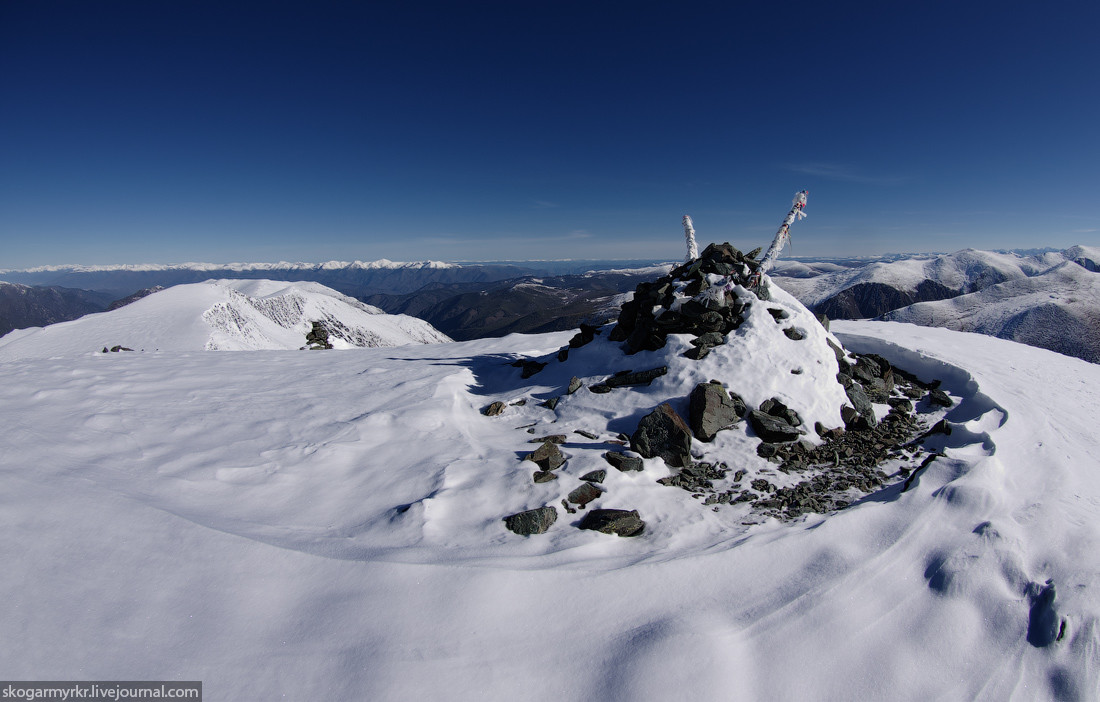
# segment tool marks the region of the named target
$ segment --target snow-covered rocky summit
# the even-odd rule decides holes
[[[200,283],[180,285],[153,293],[117,309],[50,326],[18,330],[0,338],[0,361],[80,354],[118,346],[130,349],[172,351],[302,349],[316,322],[327,334],[328,343],[334,348],[379,347],[446,342],[449,338],[422,320],[402,315],[390,315],[317,283],[258,280],[213,280]]]
[[[842,509],[883,484],[905,479],[936,456],[915,437],[928,430],[953,400],[941,390],[877,356],[853,357],[809,310],[758,272],[759,262],[727,244],[710,246],[699,256],[653,282],[641,283],[613,326],[585,327],[554,355],[516,360],[523,377],[536,384],[484,408],[490,416],[505,415],[548,440],[527,455],[533,481],[530,498],[542,503],[507,516],[510,530],[527,535],[546,533],[558,518],[558,503],[568,513],[608,494],[606,502],[627,502],[626,506],[590,513],[578,526],[633,536],[644,532],[645,512],[629,502],[653,503],[653,494],[672,486],[686,489],[723,514],[728,528],[769,517],[792,519],[811,511],[824,513]],[[584,475],[614,467],[620,472],[645,471],[650,481],[633,480],[626,495],[618,487],[572,486],[572,479],[557,486],[558,470],[570,464],[569,473],[588,483]],[[567,430],[595,437],[618,434],[630,451],[609,448],[605,440],[576,447],[568,461],[555,444],[569,441]]]

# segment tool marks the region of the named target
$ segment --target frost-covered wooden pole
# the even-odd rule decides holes
[[[771,245],[765,254],[758,269],[758,274],[765,274],[772,268],[782,249],[790,238],[789,229],[794,222],[805,217],[804,209],[807,199],[808,191],[804,190],[796,194],[792,203],[792,207],[780,227]]]
[[[686,241],[687,251],[685,262],[689,262],[698,257],[698,251],[692,219],[689,215],[683,215],[683,221],[684,233]]]

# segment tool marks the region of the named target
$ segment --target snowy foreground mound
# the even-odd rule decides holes
[[[258,280],[213,280],[202,283],[179,285],[152,294],[116,310],[42,328],[18,330],[0,338],[0,360],[42,358],[83,353],[121,345],[134,350],[165,351],[298,349],[304,346],[313,322],[320,322],[329,333],[329,341],[334,348],[387,347],[418,343],[437,343],[451,340],[424,321],[403,315],[390,315],[317,283]]]
[[[538,404],[560,394],[572,373],[591,386],[625,358],[605,334],[525,380],[512,361],[553,356],[571,333],[330,353],[281,352],[92,354],[0,364],[0,406],[5,460],[0,465],[1,630],[10,633],[4,672],[11,679],[199,679],[207,699],[441,699],[456,700],[885,699],[1088,700],[1100,693],[1100,463],[1095,454],[1095,418],[1100,415],[1100,366],[995,338],[893,323],[835,322],[833,332],[851,351],[876,353],[927,381],[938,379],[955,404],[945,415],[953,433],[938,438],[943,454],[905,486],[898,481],[841,511],[789,521],[744,519],[748,505],[705,506],[689,492],[655,482],[671,472],[660,459],[647,459],[641,472],[608,471],[597,507],[637,508],[647,522],[642,536],[623,538],[574,528],[580,515],[562,515],[547,533],[524,538],[506,530],[501,515],[555,500],[579,481],[654,404],[713,374],[738,387],[749,403],[828,380],[825,336],[778,290],[773,305],[787,308],[808,338],[793,341],[757,302],[737,333],[750,341],[717,347],[699,362],[682,358],[689,340],[672,334],[663,348],[628,357],[635,370],[669,365],[651,384],[600,394],[581,389],[549,409]],[[550,484],[531,482],[529,429],[566,433],[567,464]],[[718,435],[740,468],[762,473],[774,468],[751,450],[755,442],[740,425]],[[829,425],[841,393],[794,409]],[[480,410],[497,400],[506,412],[487,418]]]

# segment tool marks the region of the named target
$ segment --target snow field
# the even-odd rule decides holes
[[[800,382],[830,393],[824,330],[791,315],[809,338],[790,342],[762,305],[754,305],[740,344],[732,341],[695,365],[678,360],[687,339],[673,336],[663,350],[624,357],[601,337],[526,381],[510,361],[553,356],[571,333],[327,353],[282,352],[97,354],[0,363],[0,420],[5,428],[0,493],[2,611],[0,629],[11,642],[5,667],[11,679],[202,679],[209,700],[329,697],[333,699],[670,699],[1092,699],[1100,692],[1099,572],[1100,480],[1093,425],[1100,412],[1100,369],[1084,362],[998,339],[892,323],[834,322],[834,333],[854,352],[876,352],[927,380],[938,377],[958,404],[945,415],[955,429],[907,492],[896,483],[839,513],[742,525],[736,507],[715,513],[682,490],[654,484],[668,472],[653,458],[641,474],[618,473],[598,456],[658,401],[714,376],[754,405],[775,394],[801,396]],[[639,509],[648,526],[644,536],[626,539],[577,530],[563,511],[548,534],[524,538],[504,530],[501,516],[560,499],[585,471],[607,467],[606,494],[590,506]],[[563,396],[556,413],[538,406],[577,374],[588,384],[605,377],[612,370],[671,367],[649,387]],[[1067,625],[1062,640],[1040,647],[1027,642],[1034,602],[1027,588],[1052,578],[1058,615]],[[535,486],[519,456],[536,447],[529,437],[568,433],[560,480]],[[736,452],[749,471],[769,470],[741,424],[698,453]],[[809,424],[830,419],[834,397],[795,408]],[[528,400],[497,417],[481,416],[481,408],[496,400]],[[595,442],[571,432],[595,431]]]

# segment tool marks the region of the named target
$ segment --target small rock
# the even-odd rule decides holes
[[[692,464],[690,454],[692,438],[691,431],[687,424],[668,403],[663,403],[649,414],[642,418],[637,429],[630,439],[632,449],[646,458],[661,457],[669,466],[682,467]]]
[[[587,504],[598,498],[603,494],[603,490],[590,482],[584,482],[582,485],[570,492],[567,498],[569,502],[575,504],[581,509],[585,508]]]
[[[631,537],[640,535],[644,532],[645,524],[636,510],[606,509],[595,509],[585,515],[578,526],[581,529],[598,531],[607,534],[614,534],[625,537]]]
[[[559,467],[564,464],[565,460],[557,445],[549,441],[545,441],[539,448],[525,456],[524,460],[533,462],[545,471],[551,471]]]
[[[573,394],[582,387],[582,383],[577,376],[573,376],[570,380],[567,389],[567,394]]]
[[[947,408],[952,407],[954,404],[953,400],[942,390],[937,388],[930,391],[927,396],[930,404],[941,406]]]
[[[564,444],[568,438],[563,434],[553,434],[538,438],[529,439],[528,443],[540,443],[549,442],[555,444]]]
[[[503,518],[506,527],[515,533],[522,535],[531,535],[545,533],[556,520],[557,512],[553,506],[546,506],[540,508],[529,510],[511,515]]]
[[[904,413],[909,413],[913,411],[913,405],[910,399],[906,398],[894,398],[892,397],[888,399],[888,404],[897,411]]]
[[[545,470],[533,472],[533,479],[535,483],[544,483],[559,479],[558,476],[553,472]]]
[[[738,395],[729,393],[722,385],[712,382],[698,384],[689,396],[689,425],[695,437],[708,443],[714,439],[718,431],[729,427],[738,422],[747,410],[745,403]]]
[[[546,400],[540,405],[551,410],[555,410],[561,398],[558,397],[554,397]]]
[[[607,471],[603,469],[599,469],[587,473],[581,476],[580,480],[593,483],[603,483],[607,475]]]
[[[853,406],[859,414],[865,416],[873,425],[876,423],[872,403],[861,384],[857,382],[853,382],[846,390],[847,395]]]
[[[784,421],[793,427],[799,426],[802,422],[801,418],[796,411],[787,407],[784,403],[777,398],[773,397],[761,403],[759,410]]]
[[[749,415],[750,423],[759,438],[768,443],[778,443],[796,441],[801,435],[798,429],[792,426],[782,419],[758,410],[753,410]]]
[[[806,334],[802,331],[796,328],[792,327],[788,327],[783,330],[783,332],[789,339],[797,341],[802,340],[806,338]]]
[[[621,472],[643,471],[643,459],[633,456],[628,456],[623,453],[614,451],[610,451],[603,454],[603,458],[610,464]]]
[[[579,430],[574,430],[574,434],[575,433],[588,439],[593,440],[599,440],[599,435],[583,430]]]
[[[496,401],[492,403],[481,411],[485,416],[496,416],[502,414],[506,406],[503,402]]]
[[[648,385],[656,378],[666,374],[668,370],[667,366],[663,366],[657,368],[636,372],[620,372],[604,380],[602,384],[611,388],[638,385]]]
[[[579,328],[579,332],[569,341],[569,347],[574,348],[578,348],[591,342],[599,332],[596,327],[582,323]]]

